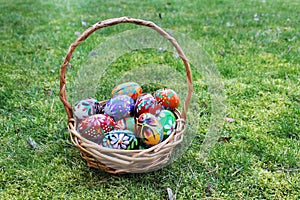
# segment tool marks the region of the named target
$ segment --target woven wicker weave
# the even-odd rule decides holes
[[[152,22],[143,20],[126,17],[121,17],[98,22],[89,28],[76,39],[74,43],[70,46],[60,71],[60,98],[66,110],[68,118],[68,127],[73,144],[78,148],[83,159],[87,161],[88,166],[95,168],[98,168],[104,171],[115,174],[124,173],[141,173],[156,170],[168,164],[175,147],[182,142],[185,129],[185,123],[188,106],[192,95],[193,89],[190,66],[188,61],[177,41],[161,28]],[[102,147],[84,138],[76,131],[76,123],[73,114],[72,107],[67,99],[66,88],[66,70],[72,56],[72,54],[76,47],[94,32],[99,29],[110,26],[116,25],[121,23],[130,23],[142,26],[150,27],[163,37],[170,41],[175,48],[185,67],[188,87],[187,95],[181,113],[177,110],[174,111],[177,121],[176,130],[164,141],[148,149],[142,150],[119,150]],[[106,101],[102,101],[101,104],[104,105]]]

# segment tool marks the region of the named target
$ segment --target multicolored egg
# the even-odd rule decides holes
[[[100,112],[100,105],[98,101],[96,99],[92,98],[85,98],[87,99],[83,99],[76,103],[73,108],[73,112],[75,117],[80,120],[84,119],[92,115],[97,114]]]
[[[158,118],[159,123],[162,125],[163,129],[164,139],[165,139],[171,135],[175,130],[176,126],[176,120],[175,116],[172,111],[166,110],[162,110],[159,115]]]
[[[176,92],[170,89],[168,89],[164,88],[164,89],[157,90],[154,95],[155,98],[160,104],[169,109],[174,109],[178,107],[180,103],[180,99]]]
[[[135,104],[135,113],[136,117],[137,117],[144,113],[150,113],[156,115],[158,115],[162,108],[162,105],[158,104],[158,103],[154,97],[150,94],[142,94],[137,100]]]
[[[119,95],[126,95],[130,96],[133,100],[136,100],[142,93],[142,89],[140,85],[134,82],[127,82],[116,86],[112,91],[112,93],[111,93],[113,97]]]
[[[104,137],[102,142],[102,146],[105,147],[115,149],[120,149],[131,150],[138,149],[139,145],[139,143],[134,133],[128,130],[114,130],[107,133],[106,133]]]
[[[135,121],[134,117],[126,117],[128,118],[124,118],[116,122],[116,128],[118,129],[125,130],[129,130],[133,132],[135,132]]]
[[[79,124],[77,128],[78,132],[85,138],[98,144],[100,144],[105,133],[110,131],[114,129],[116,125],[114,121],[111,117],[104,114],[96,114],[82,120]]]
[[[126,95],[118,95],[108,100],[104,108],[104,113],[114,118],[115,121],[117,121],[123,118],[129,117],[132,113],[133,115],[134,107],[134,100],[130,97]]]
[[[163,140],[163,131],[162,127],[157,118],[153,115],[149,113],[144,113],[140,115],[137,121],[137,137],[139,137],[144,145],[149,147],[155,145],[159,143]]]

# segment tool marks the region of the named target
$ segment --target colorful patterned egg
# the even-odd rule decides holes
[[[144,145],[149,147],[155,145],[159,143],[163,140],[163,131],[162,127],[157,118],[153,115],[149,113],[144,113],[140,115],[137,121],[137,137],[139,137]]]
[[[164,88],[166,89],[161,89],[156,91],[154,95],[156,100],[165,107],[170,109],[174,109],[178,107],[180,103],[180,99],[176,92],[170,89],[168,89]]]
[[[158,104],[155,98],[150,94],[142,94],[137,100],[135,104],[135,113],[136,117],[137,117],[144,113],[150,113],[156,115],[158,115],[162,108],[162,105]]]
[[[123,118],[129,117],[132,113],[133,115],[134,107],[134,100],[130,97],[126,95],[118,95],[108,100],[104,108],[104,113],[114,118],[115,121],[117,121]]]
[[[90,116],[96,114],[100,112],[100,105],[98,101],[96,99],[92,98],[86,98],[76,103],[73,108],[74,115],[77,119],[81,120]]]
[[[161,124],[163,128],[164,138],[165,139],[175,131],[176,125],[176,120],[175,116],[172,111],[166,110],[162,110],[159,115],[158,118],[159,123]]]
[[[126,95],[130,96],[133,100],[136,100],[142,93],[142,89],[140,85],[134,82],[127,82],[116,86],[112,91],[112,95],[113,97],[119,95]]]
[[[104,114],[96,114],[82,120],[79,124],[77,128],[78,132],[85,138],[98,144],[100,144],[104,135],[104,133],[108,132],[114,129],[115,125],[116,125],[114,121],[111,117]]]
[[[106,133],[104,137],[102,142],[102,146],[105,147],[115,149],[122,149],[129,150],[138,149],[139,145],[139,143],[134,133],[128,130],[114,130],[107,133]]]
[[[135,119],[132,117],[126,117],[128,118],[124,118],[116,122],[116,128],[118,129],[125,130],[129,130],[133,132],[135,132]]]

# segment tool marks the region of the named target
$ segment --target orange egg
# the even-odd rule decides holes
[[[165,88],[163,89],[157,90],[154,95],[154,96],[158,103],[159,103],[163,106],[170,109],[174,109],[178,107],[180,103],[180,99],[177,93],[171,89],[167,89]]]

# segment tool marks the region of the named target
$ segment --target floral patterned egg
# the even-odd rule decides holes
[[[77,119],[81,120],[90,116],[96,114],[100,112],[100,105],[98,101],[96,99],[92,98],[87,98],[78,102],[74,105],[73,110],[74,114]]]
[[[170,89],[168,89],[164,88],[166,89],[161,89],[156,91],[154,95],[156,100],[160,103],[165,107],[170,109],[174,109],[178,107],[180,103],[180,99],[176,92]]]
[[[128,118],[124,118],[116,122],[116,128],[123,130],[131,130],[129,131],[135,132],[135,121],[134,117],[126,117]]]
[[[130,97],[126,95],[118,95],[108,100],[104,108],[104,113],[114,118],[115,121],[117,121],[123,118],[129,117],[132,113],[133,115],[134,107],[134,100]]]
[[[133,150],[138,148],[139,147],[139,143],[134,133],[128,130],[114,130],[107,133],[106,133],[104,137],[102,142],[102,146],[105,147],[114,149],[118,149]]]
[[[95,114],[97,115],[93,115],[85,119],[80,122],[77,128],[78,132],[85,138],[98,144],[101,143],[103,136],[104,138],[104,133],[108,132],[114,129],[115,125],[115,124],[114,120],[111,117],[104,114]]]
[[[130,96],[133,100],[136,100],[141,93],[142,93],[142,89],[140,85],[134,82],[127,82],[116,86],[112,91],[112,95],[114,98],[114,96],[122,94]]]
[[[142,143],[146,146],[151,146],[155,145],[159,143],[163,140],[163,131],[162,127],[157,118],[153,115],[149,113],[144,113],[140,115],[137,121],[137,135],[141,140]]]
[[[158,121],[159,121],[163,128],[164,139],[165,139],[175,131],[176,125],[176,120],[175,116],[172,111],[166,110],[162,110],[159,115],[158,117]]]
[[[150,113],[156,115],[161,111],[162,107],[161,105],[157,103],[156,99],[150,94],[142,94],[137,100],[135,104],[135,113],[136,117],[137,117],[144,113]]]

